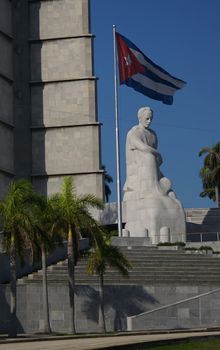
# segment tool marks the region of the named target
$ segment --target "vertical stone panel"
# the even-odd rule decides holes
[[[0,169],[6,170],[12,172],[14,171],[13,160],[13,150],[14,152],[13,143],[13,130],[5,126],[0,124],[0,132],[1,148],[0,167]]]
[[[0,61],[0,73],[10,79],[14,78],[13,77],[13,72],[12,74],[13,69],[12,62],[12,45],[11,40],[6,37],[4,37],[0,32],[0,46],[1,50]]]
[[[0,97],[1,95],[0,102],[0,120],[1,120],[7,123],[13,124],[13,85],[4,79],[0,77]]]
[[[9,184],[13,177],[12,175],[8,174],[7,174],[0,169],[0,199],[2,199],[6,196]]]
[[[88,123],[96,121],[95,98],[95,80],[81,80],[81,81],[54,83],[42,85],[37,85],[33,86],[31,91],[32,105],[32,126],[36,127],[43,126],[75,125]],[[41,116],[43,116],[43,121],[41,117]]]
[[[88,9],[88,0],[60,0],[58,1],[45,1],[34,3],[30,3],[30,35],[31,39],[39,39],[76,36],[87,33],[89,32]]]
[[[73,38],[75,39],[59,40],[47,41],[43,43],[33,43],[31,46],[31,81],[41,81],[67,80],[88,77],[90,77],[92,73],[91,50],[91,38]]]
[[[81,174],[79,175],[73,175],[73,179],[77,194],[86,194],[90,193],[95,195],[99,198],[103,198],[103,187],[102,176],[99,176],[99,174]],[[60,176],[56,175],[57,176],[50,176],[49,178],[46,176],[42,177],[33,177],[33,181],[32,179],[33,184],[37,191],[41,192],[41,193],[45,191],[45,188],[47,188],[47,194],[50,195],[57,192],[61,190],[62,183],[64,178],[64,176]]]
[[[82,126],[84,127],[70,128],[65,128],[47,129],[46,133],[40,130],[32,133],[32,160],[33,158],[32,168],[33,172],[38,174],[47,172],[52,175],[59,174],[68,174],[93,172],[93,169],[99,166],[99,160],[97,156],[97,142],[93,141],[97,139],[97,128]]]
[[[30,89],[29,85],[30,75],[29,39],[29,20],[28,16],[29,12],[28,0],[23,0],[13,4],[13,23],[14,49],[13,69],[14,89],[14,123],[15,127],[14,132],[14,142],[15,174],[16,178],[25,178],[30,179],[31,171],[31,133],[30,126],[31,128],[30,117]]]
[[[11,1],[9,0],[1,0],[0,3],[0,31],[4,32],[5,34],[12,35],[12,10]]]

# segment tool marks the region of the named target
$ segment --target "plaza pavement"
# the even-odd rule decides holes
[[[198,331],[166,333],[156,333],[148,334],[144,333],[134,334],[127,334],[101,337],[103,336],[95,337],[77,337],[77,338],[66,336],[37,336],[14,339],[0,338],[0,350],[81,350],[112,349],[127,349],[131,345],[145,343],[149,345],[151,343],[156,343],[179,340],[206,337],[220,337],[220,330],[215,331]]]

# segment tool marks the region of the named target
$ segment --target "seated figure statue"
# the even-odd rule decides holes
[[[151,242],[154,244],[164,240],[163,233],[167,237],[166,240],[175,241],[185,241],[185,214],[180,202],[171,188],[171,182],[168,178],[164,177],[160,169],[163,160],[160,154],[157,150],[157,136],[155,132],[149,128],[153,118],[153,111],[148,107],[141,107],[138,112],[139,124],[133,127],[127,134],[126,147],[126,181],[124,187],[124,199],[126,211],[126,224],[125,229],[129,231],[131,237],[144,237],[147,235],[151,238]]]

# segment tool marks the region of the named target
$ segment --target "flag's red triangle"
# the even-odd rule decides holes
[[[145,70],[144,66],[138,61],[136,57],[127,45],[121,36],[117,33],[116,34],[117,45],[118,51],[118,60],[119,66],[120,80],[120,84],[121,84],[135,74],[139,73],[143,73]]]

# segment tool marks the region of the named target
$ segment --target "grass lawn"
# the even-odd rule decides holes
[[[187,341],[179,343],[167,345],[153,346],[151,345],[146,347],[140,348],[137,347],[136,350],[140,349],[145,350],[220,350],[220,338],[210,338],[208,339],[202,339]]]

